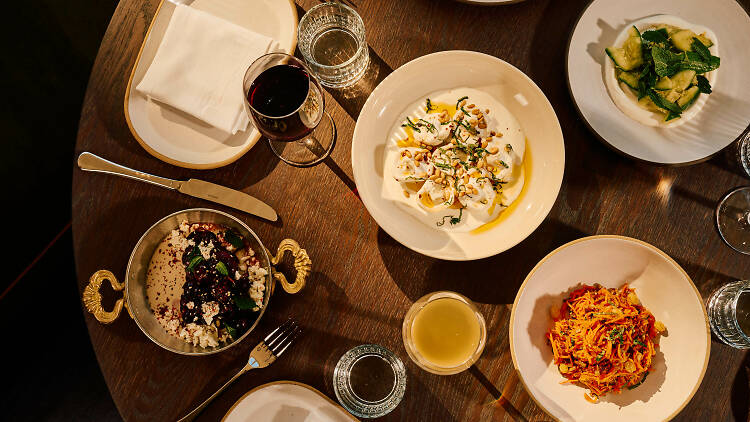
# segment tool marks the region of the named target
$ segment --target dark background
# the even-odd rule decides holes
[[[0,276],[0,325],[3,329],[3,372],[0,390],[0,419],[8,421],[35,420],[120,420],[97,363],[84,322],[78,294],[70,228],[71,212],[71,178],[74,160],[74,147],[82,103],[88,79],[100,42],[117,4],[117,0],[21,0],[6,3],[0,31],[3,46],[0,58],[1,84],[2,169],[4,240]]]

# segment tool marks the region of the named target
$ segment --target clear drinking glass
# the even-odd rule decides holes
[[[335,395],[344,408],[354,415],[363,418],[374,418],[383,416],[389,413],[399,405],[405,393],[407,376],[403,362],[391,351],[377,344],[366,344],[352,348],[341,357],[334,370],[333,383]]]
[[[402,336],[407,354],[419,367],[429,372],[440,375],[449,375],[461,372],[472,366],[482,354],[486,341],[487,332],[484,318],[472,301],[459,293],[448,291],[438,291],[424,296],[417,300],[407,312],[402,327]],[[440,358],[448,358],[439,363],[430,353],[434,355],[435,351],[443,352]],[[458,337],[477,328],[476,339],[472,336]],[[450,321],[456,322],[464,319],[467,324],[450,327]],[[424,344],[420,346],[420,339],[434,339],[433,344]],[[445,301],[440,308],[434,306],[439,301]],[[418,332],[425,329],[423,333]]]
[[[266,137],[273,152],[283,161],[293,166],[306,167],[318,164],[329,155],[334,146],[336,137],[336,129],[332,118],[325,110],[325,99],[318,81],[307,66],[295,57],[282,53],[273,53],[262,56],[252,63],[245,73],[243,81],[244,102],[246,111],[261,134]]]
[[[369,54],[365,36],[365,29],[363,21],[354,9],[338,2],[325,2],[311,8],[302,18],[298,27],[298,46],[306,62],[325,87],[340,88],[354,84],[365,74],[369,61]]]
[[[707,303],[707,311],[712,332],[725,343],[735,348],[744,349],[750,348],[750,281],[736,281],[722,286],[711,295]]]
[[[746,254],[750,254],[750,187],[742,187],[734,190],[725,196],[719,203],[716,210],[716,222],[718,230],[723,240],[731,247],[737,251]]]

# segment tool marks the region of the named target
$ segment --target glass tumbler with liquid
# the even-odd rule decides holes
[[[736,281],[722,286],[711,295],[707,303],[707,311],[712,332],[725,343],[735,348],[744,349],[750,348],[750,281]]]
[[[486,343],[486,328],[484,318],[473,303],[466,297],[457,293],[448,291],[439,291],[424,296],[415,302],[406,314],[402,328],[402,334],[406,350],[411,359],[424,370],[441,375],[455,374],[467,369],[480,357]]]
[[[332,88],[341,88],[354,84],[365,74],[369,61],[369,54],[365,36],[364,22],[354,9],[338,2],[325,2],[311,8],[302,18],[298,27],[298,45],[306,62],[324,86]]]

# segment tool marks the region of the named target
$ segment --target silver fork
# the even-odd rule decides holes
[[[192,420],[215,398],[239,377],[249,370],[259,368],[265,368],[271,364],[292,344],[302,331],[299,325],[294,320],[290,319],[266,336],[251,352],[248,362],[243,368],[212,395],[191,412],[177,422],[187,422]]]

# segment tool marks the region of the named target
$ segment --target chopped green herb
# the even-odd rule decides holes
[[[660,95],[653,89],[650,89],[648,93],[649,98],[659,107],[677,114],[678,118],[682,111],[680,107],[674,103],[670,102]]]
[[[669,42],[668,36],[669,37],[668,33],[665,28],[661,28],[657,30],[648,30],[641,33],[641,39],[654,43],[667,45]]]
[[[712,91],[711,85],[706,77],[702,75],[698,75],[696,76],[697,80],[697,85],[701,93],[710,94]]]
[[[406,118],[407,122],[401,125],[401,127],[410,127],[414,130],[421,133],[421,130],[411,121],[409,117]]]
[[[257,307],[255,303],[249,296],[245,295],[240,295],[234,294],[232,298],[237,307],[242,310],[253,309],[251,308]]]
[[[623,332],[624,334],[624,330],[623,326],[618,328],[614,329],[610,332],[609,337],[613,342],[622,342]]]
[[[636,384],[629,386],[628,387],[629,390],[631,390],[641,385],[645,380],[649,373],[650,372],[645,372],[643,378]]]
[[[426,107],[425,111],[429,113],[430,111],[438,109],[436,108],[438,107],[434,107],[432,104],[430,99],[428,97],[426,100]]]
[[[427,128],[430,132],[434,133],[438,132],[435,126],[431,123],[425,120],[420,118],[417,123],[418,126],[423,126]]]
[[[692,51],[696,52],[705,61],[710,61],[712,56],[710,52],[706,46],[697,38],[693,38],[693,43],[692,41],[691,47]]]
[[[228,274],[228,270],[226,266],[223,262],[219,261],[215,266],[215,269],[222,275],[227,276]]]
[[[189,264],[185,270],[189,272],[194,270],[195,266],[196,266],[204,260],[204,258],[200,255],[193,257],[189,262]]]
[[[460,105],[459,104],[464,100],[468,99],[470,97],[466,96],[463,96],[458,99],[456,103],[456,108],[459,109],[460,107]]]
[[[237,338],[237,330],[229,325],[225,322],[224,321],[223,325],[230,337],[234,340],[238,339]]]
[[[459,208],[459,215],[456,217],[449,215],[443,216],[442,220],[436,223],[437,226],[443,226],[448,218],[450,219],[449,221],[451,226],[458,224],[461,221],[462,217],[463,208]]]
[[[237,249],[244,247],[244,243],[241,237],[236,233],[233,230],[229,229],[231,230],[227,230],[224,234],[224,239]]]

